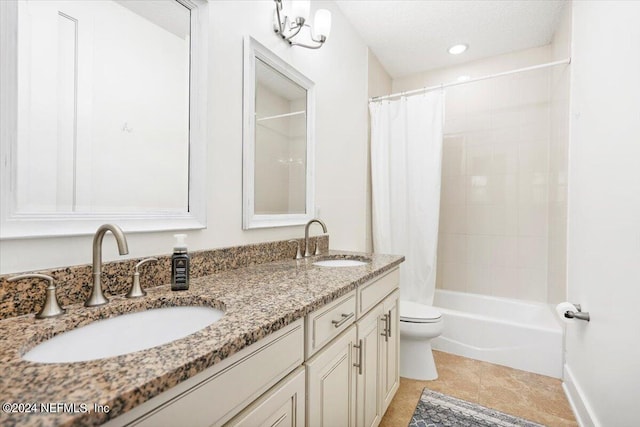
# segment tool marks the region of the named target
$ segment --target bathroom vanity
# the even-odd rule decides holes
[[[108,305],[90,309],[70,305],[67,314],[54,319],[37,320],[31,315],[9,318],[0,322],[2,332],[0,356],[7,373],[2,379],[2,400],[12,402],[63,402],[89,405],[88,412],[0,414],[0,422],[16,422],[20,424],[95,424],[156,426],[163,425],[282,425],[343,425],[374,426],[378,424],[398,387],[399,373],[398,293],[400,256],[334,253],[300,260],[284,260],[228,270],[194,279],[188,292],[171,292],[167,285],[147,289],[148,296],[134,300],[114,296]],[[25,351],[52,335],[103,318],[150,308],[177,305],[212,305],[224,311],[222,319],[191,335],[164,345],[107,359],[65,364],[37,364],[20,359]],[[362,259],[368,257],[364,265],[349,267],[326,267],[314,265],[320,258]]]
[[[246,426],[268,425],[323,426],[375,426],[379,423],[399,385],[398,283],[399,273],[397,268],[381,277],[377,277],[241,351],[113,421],[108,425],[171,426],[184,424]]]
[[[342,298],[310,314],[306,319],[306,329],[307,357],[305,363],[307,371],[307,426],[377,426],[380,421],[399,385],[399,335],[398,298],[399,271],[395,269],[389,273],[366,283]],[[346,330],[340,334],[339,328],[330,329],[340,317],[352,322],[341,325]],[[341,337],[332,341],[337,336]]]

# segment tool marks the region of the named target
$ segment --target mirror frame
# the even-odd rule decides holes
[[[17,167],[16,157],[17,139],[17,57],[18,7],[16,1],[0,1],[0,91],[2,95],[0,102],[0,161],[2,165],[0,188],[2,193],[0,201],[0,240],[61,236],[90,235],[104,222],[116,222],[125,232],[144,232],[165,230],[206,229],[206,173],[207,85],[208,8],[206,0],[174,0],[191,10],[191,18],[189,126],[189,201],[188,212],[182,213],[145,212],[133,213],[17,213],[16,197]]]
[[[315,211],[314,179],[315,159],[314,151],[315,97],[315,83],[267,48],[251,37],[247,36],[244,39],[243,96],[243,230],[262,228],[303,225],[314,217]],[[306,104],[306,180],[305,193],[306,197],[304,214],[256,214],[254,202],[255,180],[255,132],[256,60],[260,60],[270,67],[307,91]]]

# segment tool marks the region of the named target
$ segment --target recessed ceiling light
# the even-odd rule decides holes
[[[457,78],[457,81],[461,82],[463,81],[467,81],[471,79],[472,78],[468,75],[462,75]]]
[[[448,52],[451,54],[456,55],[460,54],[467,50],[468,46],[467,44],[458,44],[449,48]]]

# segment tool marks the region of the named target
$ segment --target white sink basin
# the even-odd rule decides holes
[[[352,267],[366,265],[367,262],[351,259],[331,259],[327,260],[323,260],[312,263],[317,266],[326,267]]]
[[[210,307],[190,306],[168,307],[121,315],[112,318],[99,320],[85,326],[58,335],[36,346],[23,356],[23,360],[42,363],[65,363],[94,360],[126,354],[158,346],[184,337],[200,330],[220,319],[224,315],[223,311]]]

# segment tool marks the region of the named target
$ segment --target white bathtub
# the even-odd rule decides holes
[[[434,305],[443,313],[444,331],[442,335],[431,342],[434,349],[475,359],[558,378],[562,378],[563,352],[563,328],[551,306],[546,304],[437,289],[435,293]]]

